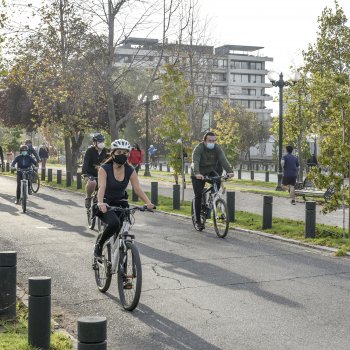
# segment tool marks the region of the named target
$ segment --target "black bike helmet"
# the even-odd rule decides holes
[[[20,148],[20,152],[23,151],[28,151],[28,146],[26,145],[21,145]]]
[[[98,133],[96,133],[95,135],[94,133],[92,140],[95,142],[104,142],[105,138],[102,134]]]
[[[30,144],[32,144],[32,140],[30,139],[26,139],[25,141],[25,145]]]

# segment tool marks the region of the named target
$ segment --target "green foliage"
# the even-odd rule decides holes
[[[7,152],[14,152],[18,151],[22,140],[21,137],[23,133],[23,129],[18,127],[16,128],[12,128],[0,127],[0,133],[1,145],[3,148],[4,153]]]
[[[187,111],[187,107],[193,99],[193,95],[189,93],[189,83],[185,78],[183,73],[174,65],[169,64],[164,66],[165,72],[162,76],[163,88],[163,92],[160,100],[162,107],[162,118],[161,125],[157,128],[157,132],[162,136],[169,160],[170,166],[174,168],[174,174],[181,174],[182,162],[182,148],[189,144],[191,133],[191,128],[188,117]],[[183,143],[176,143],[180,138]]]

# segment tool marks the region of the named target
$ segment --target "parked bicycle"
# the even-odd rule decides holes
[[[17,172],[19,172],[22,174],[21,185],[21,189],[20,200],[22,208],[23,213],[25,213],[26,212],[28,195],[29,195],[29,180],[31,176],[32,172],[32,168],[28,168],[30,169],[18,169]]]
[[[137,307],[141,295],[142,279],[142,271],[140,255],[135,244],[135,236],[129,233],[129,232],[135,221],[134,215],[136,211],[148,211],[146,206],[137,206],[130,208],[125,208],[109,206],[107,210],[113,210],[121,213],[120,217],[122,224],[119,234],[116,232],[104,245],[102,249],[102,258],[93,258],[93,268],[95,272],[95,278],[98,289],[102,292],[106,292],[109,288],[111,283],[112,275],[117,273],[118,289],[121,304],[125,310],[132,311]],[[98,242],[100,234],[96,241]]]
[[[201,211],[200,216],[200,221],[203,227],[205,227],[206,220],[212,216],[213,223],[215,231],[218,237],[222,238],[226,237],[229,228],[229,224],[228,211],[226,201],[222,197],[218,183],[223,179],[225,180],[229,177],[225,176],[205,176],[203,181],[209,182],[212,185],[208,188],[204,188],[202,195]],[[195,198],[193,198],[191,207],[192,221],[194,226],[198,231],[196,224],[196,220],[194,212],[194,204]],[[202,231],[202,229],[198,230]]]

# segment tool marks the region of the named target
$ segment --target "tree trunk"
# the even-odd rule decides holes
[[[71,172],[72,168],[72,154],[70,144],[70,140],[69,136],[65,136],[64,141],[65,145],[65,149],[66,165],[66,172]]]
[[[299,180],[299,182],[303,182],[303,176],[304,162],[302,158],[302,154],[301,143],[302,136],[301,134],[299,138],[298,136],[297,146],[298,144],[299,156],[299,162],[300,168],[298,176]]]
[[[76,176],[77,175],[78,163],[78,159],[80,147],[81,147],[84,136],[84,133],[80,132],[79,132],[77,136],[78,137],[71,137],[71,142],[72,146],[71,148],[72,156],[71,154],[72,160],[72,165],[71,167],[72,175]]]

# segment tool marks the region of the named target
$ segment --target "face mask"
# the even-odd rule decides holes
[[[97,143],[97,148],[102,149],[103,149],[105,145],[102,141],[101,143]]]
[[[125,164],[127,160],[127,156],[123,154],[119,154],[121,155],[115,155],[113,156],[113,160],[116,164],[121,165]]]
[[[29,153],[27,151],[23,151],[22,150],[21,155],[25,156]]]
[[[208,143],[207,142],[206,147],[211,150],[214,149],[215,145],[215,143]]]

